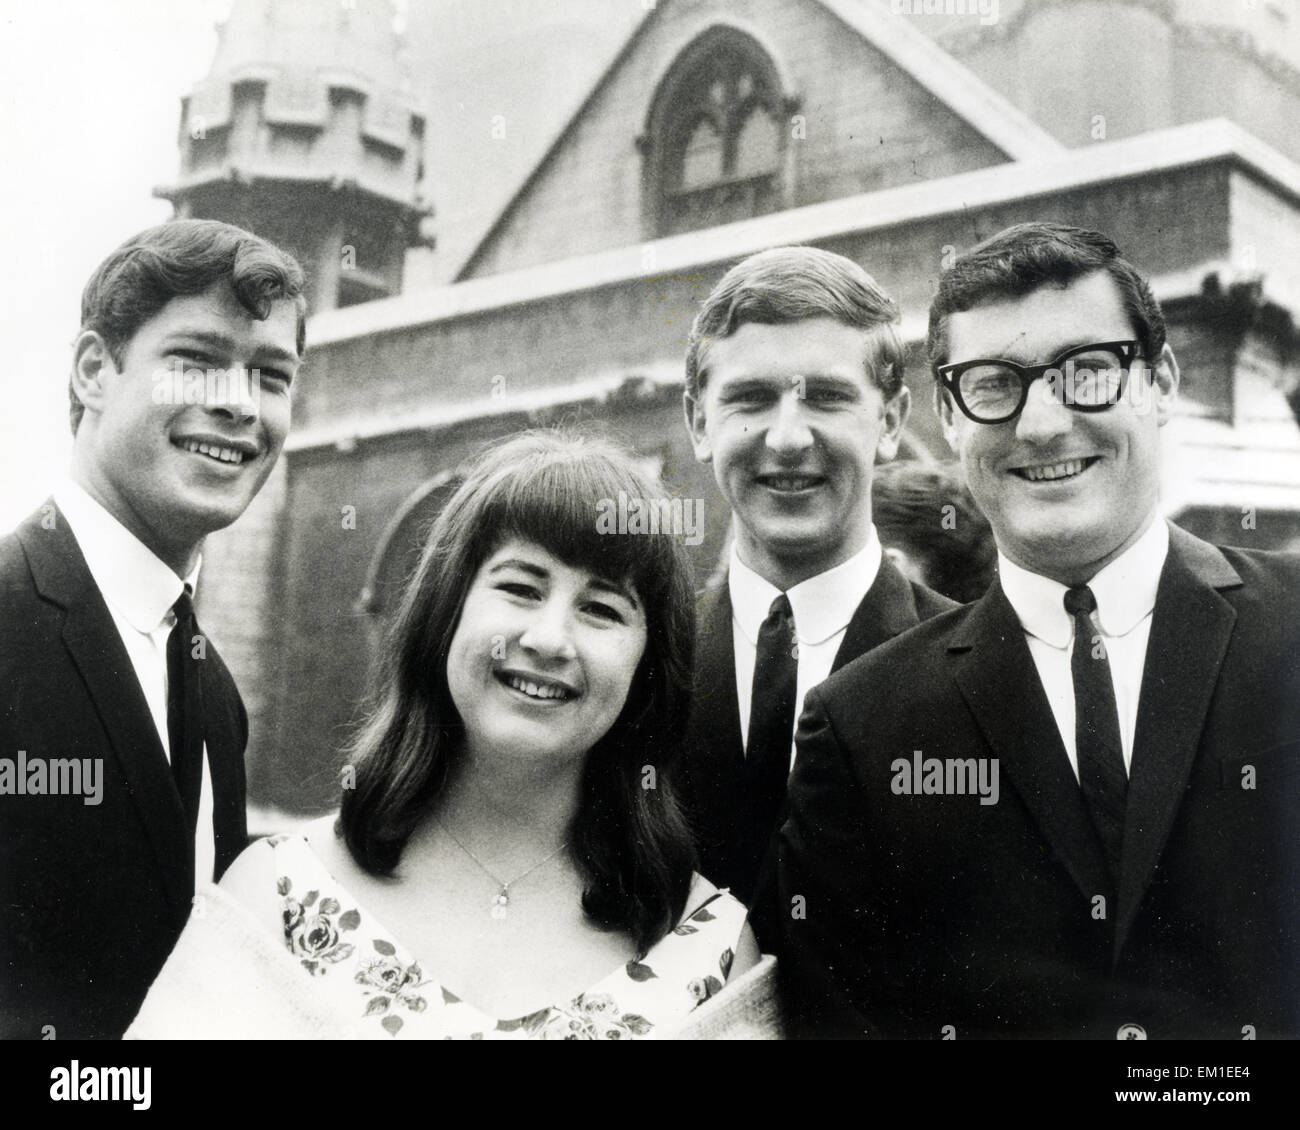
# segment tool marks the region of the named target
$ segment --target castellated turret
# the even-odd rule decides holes
[[[179,134],[180,174],[175,184],[154,191],[174,204],[178,216],[220,219],[243,226],[293,251],[307,271],[310,308],[317,312],[399,293],[406,249],[431,242],[426,230],[433,210],[423,199],[425,119],[407,80],[391,0],[235,0],[230,15],[219,28],[219,44],[209,75],[183,100]]]

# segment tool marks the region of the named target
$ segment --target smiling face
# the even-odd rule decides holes
[[[823,316],[784,324],[746,323],[729,336],[709,344],[699,397],[686,396],[686,417],[697,458],[712,462],[719,487],[736,516],[739,556],[755,571],[782,590],[838,565],[863,548],[869,534],[872,469],[877,453],[886,460],[894,455],[910,403],[906,388],[887,402],[867,374],[869,333]]]
[[[448,653],[446,682],[464,726],[469,757],[486,760],[500,757],[580,764],[589,750],[610,730],[623,708],[647,642],[646,617],[638,595],[627,586],[613,584],[582,568],[571,567],[538,545],[516,538],[507,541],[483,563],[470,585]]]
[[[1076,412],[1052,398],[1047,380],[1034,380],[1020,416],[993,426],[971,421],[945,396],[939,404],[947,440],[961,461],[970,491],[991,523],[999,549],[1021,567],[1067,584],[1082,583],[1135,542],[1154,518],[1159,494],[1159,428],[1169,419],[1180,376],[1172,350],[1167,346],[1154,364],[1138,362],[1130,373],[1127,391],[1117,404],[1101,412]],[[1066,287],[1044,286],[1021,297],[1004,299],[949,316],[947,360],[1004,359],[1024,365],[1043,364],[1076,346],[1136,337],[1113,280],[1104,271],[1082,276]]]
[[[180,574],[189,570],[204,536],[237,520],[266,480],[284,443],[290,420],[290,385],[300,363],[296,347],[297,311],[293,299],[275,300],[265,321],[254,318],[240,303],[224,280],[201,293],[173,298],[122,347],[116,363],[101,336],[89,330],[77,342],[72,386],[86,408],[74,441],[74,474],[78,482],[143,543]],[[186,396],[176,371],[202,370],[204,382],[191,381]]]

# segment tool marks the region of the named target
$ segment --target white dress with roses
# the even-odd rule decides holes
[[[317,993],[331,996],[331,1012],[345,1020],[348,1038],[583,1039],[628,1039],[650,1036],[679,1024],[696,1006],[722,989],[747,913],[732,896],[695,874],[682,921],[640,960],[628,962],[573,999],[521,1017],[501,1019],[488,1016],[441,985],[330,874],[300,836],[276,836],[265,842],[274,852],[274,872],[283,909],[284,943]]]

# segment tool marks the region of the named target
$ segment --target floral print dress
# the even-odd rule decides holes
[[[576,997],[522,1017],[499,1019],[487,1015],[445,988],[338,884],[300,836],[275,836],[264,842],[272,849],[286,947],[321,992],[331,994],[340,1013],[354,1017],[344,1033],[348,1038],[545,1039],[584,1040],[645,1038],[679,1023],[697,1006],[723,988],[746,916],[745,908],[729,894],[695,874],[683,919],[640,960],[630,961]]]

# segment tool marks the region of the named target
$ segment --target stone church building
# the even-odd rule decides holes
[[[384,614],[462,463],[487,441],[531,424],[595,420],[662,470],[675,494],[702,501],[707,535],[695,552],[701,581],[723,549],[729,517],[708,469],[693,462],[679,408],[686,336],[697,304],[732,262],[775,244],[812,243],[860,261],[901,303],[914,406],[906,455],[946,459],[921,355],[928,305],[939,275],[955,254],[1012,222],[1050,218],[1106,230],[1153,280],[1184,375],[1181,415],[1167,429],[1167,513],[1212,540],[1262,547],[1298,544],[1300,529],[1300,63],[1300,13],[1294,3],[1217,4],[1208,0],[569,0],[565,2],[410,0],[394,8],[384,0],[235,0],[208,77],[182,101],[179,176],[159,191],[183,214],[233,220],[292,248],[308,268],[313,312],[290,438],[277,473],[246,517],[209,541],[201,613],[238,678],[251,714],[250,791],[255,804],[301,814],[329,809]]]

